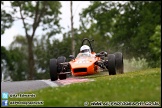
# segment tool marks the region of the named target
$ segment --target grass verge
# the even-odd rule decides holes
[[[103,75],[99,77],[88,77],[93,79],[96,80],[91,82],[77,83],[73,84],[59,87],[53,87],[55,88],[50,87],[35,91],[27,92],[23,93],[26,94],[31,94],[31,93],[36,95],[36,98],[9,98],[9,102],[12,101],[42,101],[45,103],[42,105],[33,105],[34,106],[40,106],[38,107],[49,106],[55,107],[60,106],[58,107],[67,106],[85,106],[83,105],[89,103],[89,107],[91,102],[116,102],[114,101],[123,102],[141,102],[141,101],[145,102],[149,104],[155,102],[159,103],[161,107],[161,69],[159,68],[155,68],[153,69],[149,69],[133,72],[129,72],[124,74],[120,74],[111,76],[107,75]],[[11,106],[15,106],[17,107],[21,105],[10,105],[8,105]],[[28,105],[28,106],[32,106],[32,105]]]

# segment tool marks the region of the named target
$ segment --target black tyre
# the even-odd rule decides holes
[[[58,79],[57,65],[57,59],[50,59],[50,75],[51,81],[54,81]]]
[[[123,56],[121,52],[116,52],[115,54],[114,52],[116,64],[116,69],[117,73],[122,74],[124,73],[124,69]]]
[[[116,75],[116,68],[115,64],[116,66],[115,59],[115,55],[113,54],[109,54],[108,57],[108,61],[107,66],[106,66],[109,72],[109,75]]]
[[[59,78],[61,80],[66,79],[66,73],[59,73],[62,72],[62,67],[60,63],[66,62],[66,57],[62,56],[58,57],[57,60],[58,67],[57,70],[58,68]]]

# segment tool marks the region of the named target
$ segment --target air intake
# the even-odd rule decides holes
[[[74,73],[79,72],[87,72],[87,68],[76,68],[75,70],[74,68]]]

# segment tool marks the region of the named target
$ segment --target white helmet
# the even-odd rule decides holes
[[[91,53],[91,50],[89,46],[88,45],[84,45],[80,48],[80,52],[83,53],[87,53],[87,52]]]

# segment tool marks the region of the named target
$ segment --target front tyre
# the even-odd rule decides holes
[[[50,75],[51,81],[59,80],[58,79],[57,66],[57,59],[50,59]]]
[[[113,54],[109,54],[108,57],[108,61],[107,66],[106,66],[109,72],[109,75],[116,75],[116,68],[115,64],[116,66],[115,59],[115,55]]]

